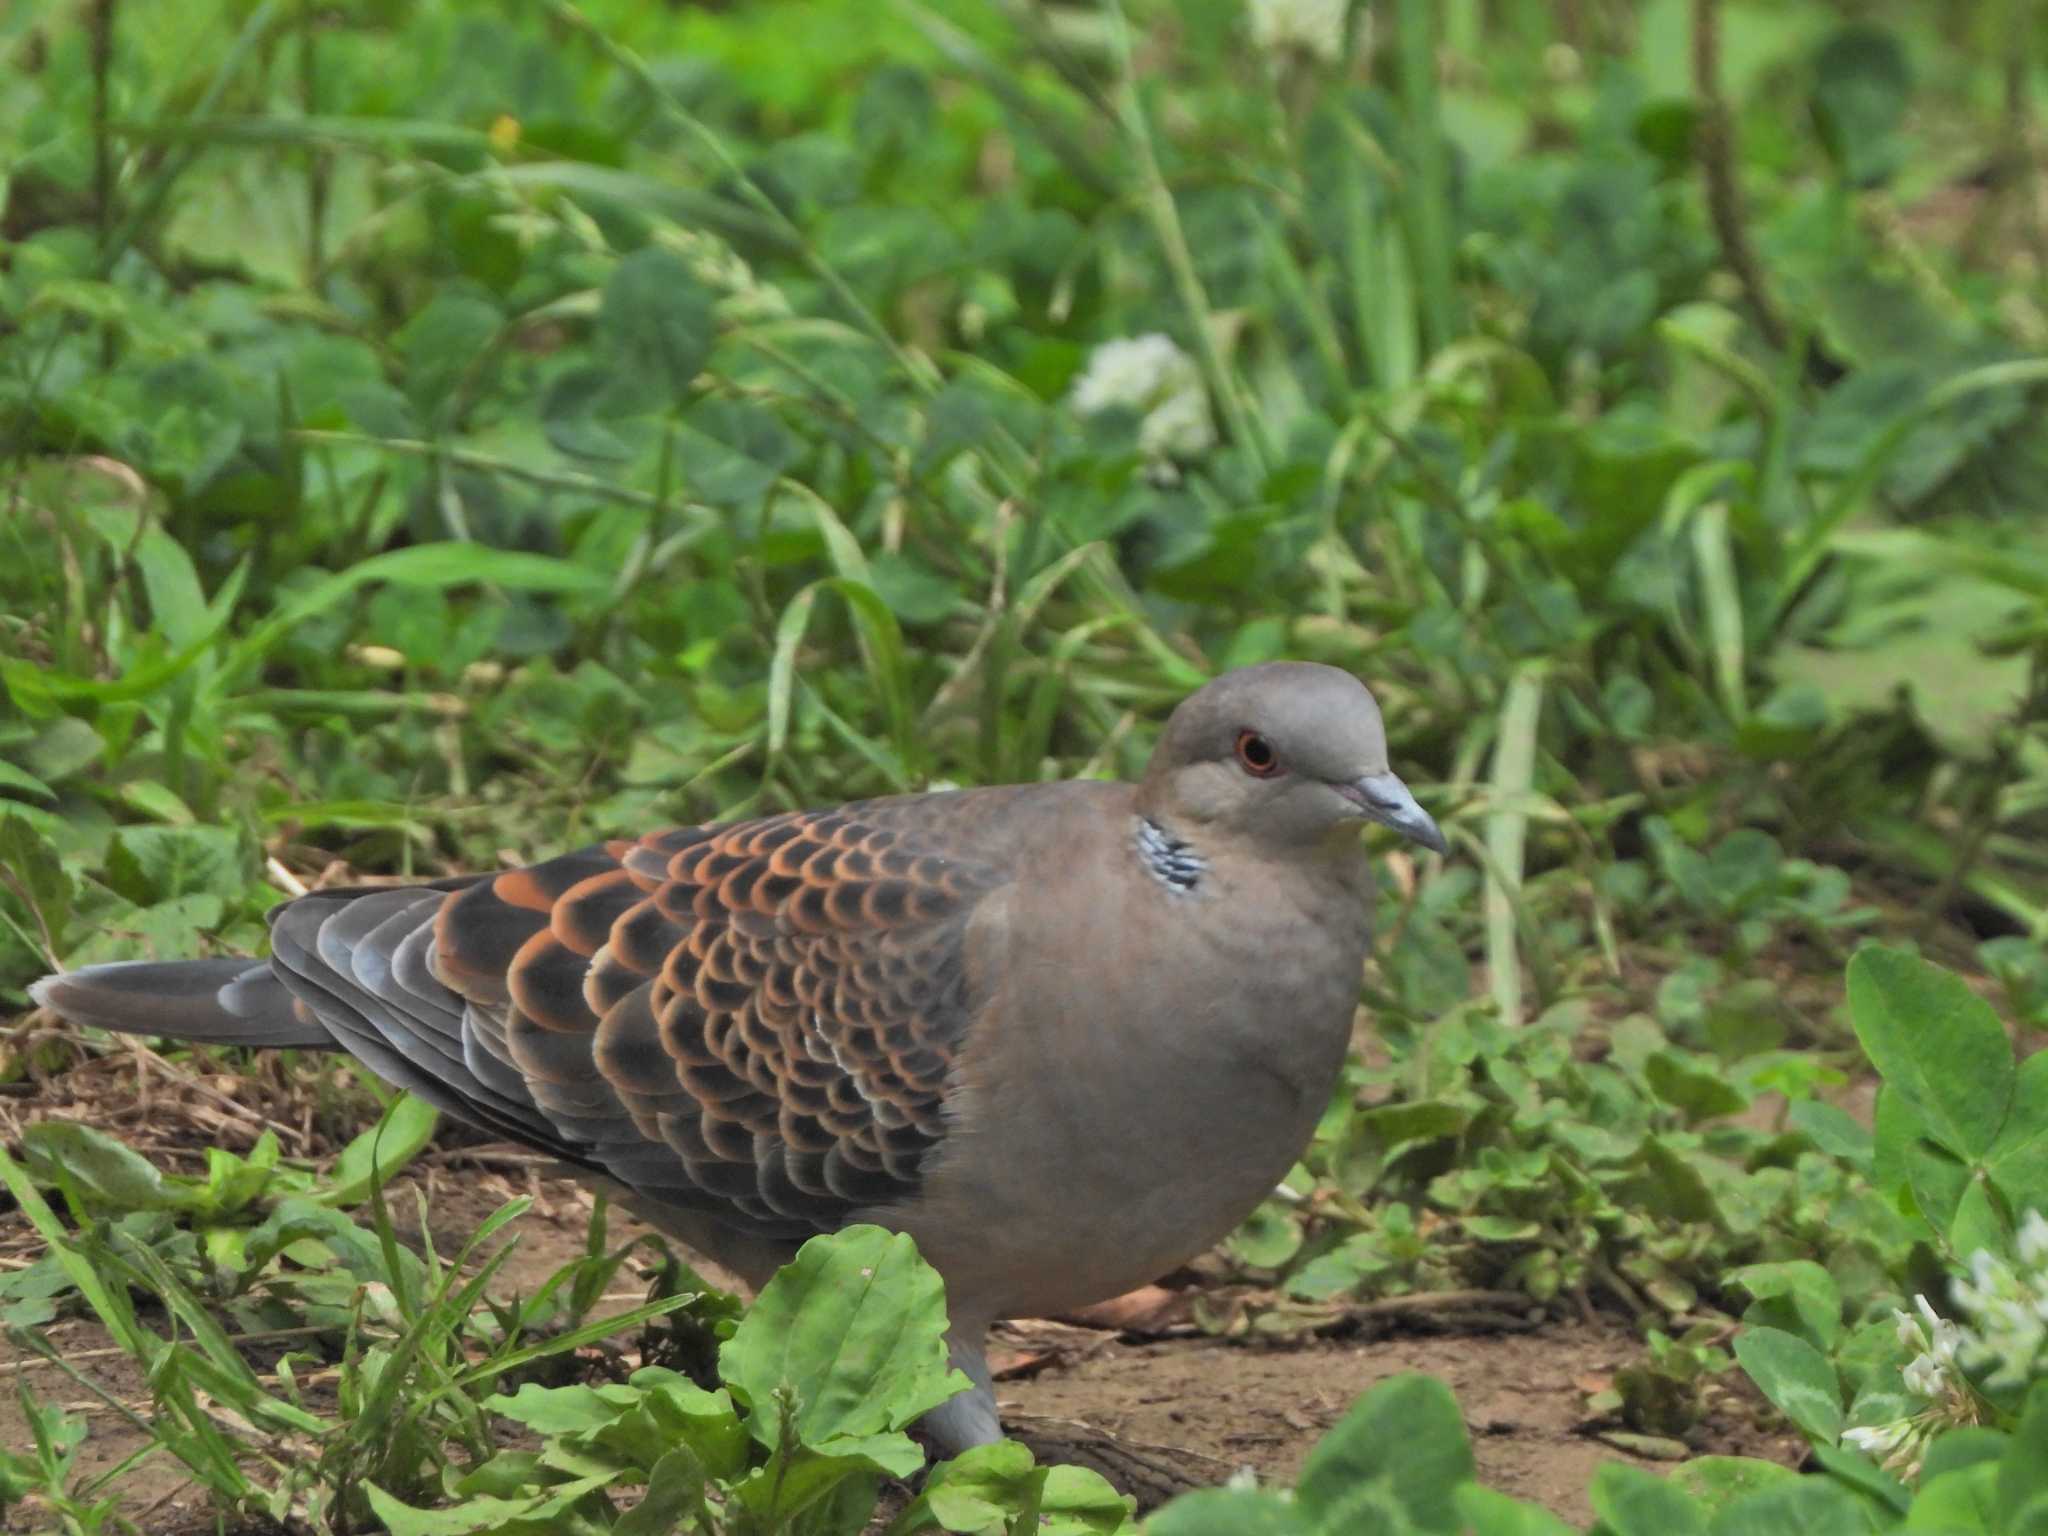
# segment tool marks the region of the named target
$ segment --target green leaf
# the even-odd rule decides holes
[[[933,1469],[922,1494],[889,1525],[888,1536],[910,1536],[937,1527],[949,1532],[1005,1532],[1026,1507],[1037,1510],[1033,1536],[1105,1536],[1126,1529],[1134,1501],[1118,1493],[1098,1474],[1078,1466],[1035,1467],[1030,1449],[1012,1440],[971,1449]]]
[[[1996,1529],[2007,1536],[2040,1536],[2048,1531],[2048,1381],[2036,1381],[2031,1388],[2009,1449],[1999,1464],[1996,1489],[1998,1520]]]
[[[1656,1096],[1684,1112],[1688,1124],[1738,1114],[1747,1107],[1747,1100],[1720,1073],[1707,1070],[1689,1061],[1683,1053],[1671,1050],[1654,1052],[1644,1063],[1645,1079]]]
[[[197,1191],[184,1181],[170,1180],[148,1160],[107,1134],[76,1121],[55,1120],[32,1123],[22,1131],[22,1142],[28,1168],[43,1182],[60,1184],[103,1212],[189,1210],[199,1203]]]
[[[480,1536],[487,1532],[537,1536],[562,1522],[573,1506],[586,1495],[612,1482],[612,1473],[584,1477],[549,1488],[544,1494],[510,1499],[481,1496],[450,1506],[432,1509],[416,1508],[401,1501],[367,1479],[361,1485],[373,1511],[392,1536]]]
[[[767,1411],[777,1387],[790,1386],[797,1394],[796,1428],[804,1445],[819,1447],[841,1437],[862,1437],[897,1431],[970,1384],[948,1366],[943,1284],[906,1236],[864,1224],[806,1242],[796,1258],[773,1277],[720,1351],[720,1370],[734,1392],[754,1410],[751,1423],[756,1439],[773,1446],[778,1433],[775,1415]]]
[[[159,525],[152,521],[135,545],[134,555],[148,598],[152,627],[176,648],[187,646],[205,636],[212,627],[208,605],[189,554]]]
[[[2048,1212],[2048,1051],[2036,1051],[2018,1067],[2010,1112],[1999,1136],[1986,1158],[1987,1176],[2012,1211],[2038,1210]]]
[[[1366,1529],[1360,1522],[1363,1510],[1395,1507],[1414,1530],[1450,1535],[1460,1529],[1453,1497],[1458,1486],[1472,1479],[1474,1462],[1462,1419],[1450,1391],[1440,1380],[1417,1374],[1403,1374],[1369,1390],[1309,1454],[1302,1468],[1296,1504],[1308,1518],[1307,1530],[1333,1535]]]
[[[1798,1476],[1793,1470],[1778,1463],[1750,1457],[1713,1455],[1694,1458],[1673,1468],[1669,1476],[1670,1483],[1690,1496],[1710,1519],[1723,1507],[1734,1500]]]
[[[714,334],[713,297],[686,260],[665,248],[651,244],[622,258],[605,286],[599,319],[605,363],[661,401],[682,401],[710,355]]]
[[[1455,1503],[1472,1536],[1575,1536],[1573,1528],[1541,1506],[1521,1501],[1491,1489],[1467,1482],[1456,1490]]]
[[[47,801],[56,800],[57,794],[49,785],[5,759],[0,759],[0,789],[14,790]]]
[[[321,1203],[344,1208],[369,1198],[374,1186],[385,1183],[428,1145],[438,1124],[438,1110],[410,1094],[399,1094],[375,1125],[356,1136],[336,1159],[328,1186],[316,1196]]]
[[[2016,1077],[2011,1047],[1994,1011],[1956,976],[1910,954],[1873,946],[1858,951],[1848,967],[1848,1000],[1856,1034],[1889,1088],[1894,1088],[1920,1119],[1928,1134],[1960,1158],[1974,1162],[1986,1157],[2005,1123]]]
[[[1589,1490],[1591,1502],[1604,1527],[1618,1536],[1704,1536],[1707,1527],[1704,1514],[1684,1490],[1643,1469],[1623,1463],[1610,1462],[1598,1467]]]
[[[2012,1445],[2006,1433],[1983,1426],[1963,1426],[1938,1434],[1929,1441],[1921,1460],[1920,1475],[1924,1483],[1949,1472],[1982,1462],[1998,1462]]]
[[[630,1388],[618,1385],[597,1386],[573,1385],[549,1388],[527,1381],[513,1395],[495,1394],[483,1400],[485,1409],[521,1424],[542,1437],[589,1433],[611,1424],[633,1407],[639,1395]]]
[[[1774,1328],[1751,1327],[1738,1334],[1733,1348],[1739,1364],[1776,1407],[1813,1439],[1833,1446],[1844,1423],[1840,1387],[1833,1365],[1816,1348],[1794,1335]]]
[[[1819,1348],[1829,1348],[1841,1337],[1842,1301],[1835,1277],[1823,1266],[1807,1259],[1741,1266],[1727,1275],[1727,1283],[1741,1287],[1759,1303],[1783,1300],[1797,1325],[1795,1331]]]
[[[1787,1122],[1806,1134],[1821,1151],[1861,1170],[1868,1171],[1873,1154],[1874,1133],[1836,1105],[1809,1099],[1791,1105],[1787,1113]],[[2048,1075],[2044,1075],[2044,1085],[2048,1085]]]
[[[693,1525],[701,1526],[705,1521],[707,1478],[706,1466],[688,1446],[676,1446],[664,1454],[652,1467],[642,1499],[613,1524],[611,1536],[664,1536],[680,1528],[687,1516]]]
[[[213,676],[213,687],[224,688],[238,672],[263,660],[288,631],[333,607],[359,588],[377,582],[441,590],[484,583],[515,591],[601,595],[610,593],[614,576],[560,559],[520,551],[496,549],[466,541],[445,541],[388,551],[361,561],[295,594],[235,646]]]
[[[1292,1258],[1302,1247],[1303,1234],[1300,1222],[1288,1205],[1269,1199],[1256,1208],[1230,1237],[1230,1248],[1244,1264],[1262,1268],[1278,1268]]]
[[[1181,1495],[1146,1520],[1144,1527],[1145,1536],[1310,1536],[1315,1530],[1292,1505],[1270,1492],[1204,1489]]]
[[[0,883],[0,901],[7,900],[10,885],[18,885],[53,941],[61,947],[65,938],[73,900],[73,883],[52,843],[20,814],[0,815],[0,866],[5,868],[13,880]]]
[[[1884,181],[1898,166],[1905,150],[1898,134],[1909,103],[1912,79],[1904,48],[1891,32],[1864,22],[1845,26],[1831,34],[1815,56],[1813,114],[1823,141],[1849,180],[1860,187]]]
[[[240,896],[245,880],[241,841],[234,833],[220,828],[197,826],[130,826],[118,830],[108,857],[108,876],[115,889],[139,904],[151,904],[197,892],[232,898]]]
[[[34,738],[18,750],[21,767],[47,781],[58,783],[97,761],[105,747],[100,734],[86,721],[70,715],[63,715],[42,726]]]
[[[1944,1531],[2020,1532],[2027,1527],[1999,1519],[1998,1502],[2000,1467],[1994,1462],[1982,1461],[1933,1476],[1923,1476],[1906,1523],[1907,1530]]]
[[[1710,1526],[1710,1536],[1866,1536],[1873,1528],[1871,1508],[1841,1484],[1815,1477],[1792,1477],[1725,1505]]]

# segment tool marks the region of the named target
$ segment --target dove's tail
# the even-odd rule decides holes
[[[35,1003],[74,1023],[133,1034],[159,1035],[196,1043],[272,1048],[283,1047],[338,1049],[335,1039],[285,990],[267,962],[232,958],[173,962],[125,962],[102,964],[43,978],[28,989]]]

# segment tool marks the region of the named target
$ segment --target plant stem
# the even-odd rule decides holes
[[[1692,58],[1694,90],[1700,109],[1697,130],[1697,150],[1705,185],[1709,216],[1725,262],[1741,284],[1762,335],[1773,348],[1785,349],[1790,337],[1770,296],[1765,273],[1748,239],[1739,183],[1734,165],[1735,137],[1732,114],[1719,89],[1719,0],[1692,0]]]
[[[1935,889],[1923,901],[1916,916],[1915,933],[1924,939],[1961,891],[1997,823],[2000,792],[2014,780],[2024,743],[2048,702],[2048,647],[2036,646],[2031,655],[2027,692],[2007,725],[1998,732],[1994,752],[1977,784],[1954,857]]]

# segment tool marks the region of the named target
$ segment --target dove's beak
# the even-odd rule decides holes
[[[1435,821],[1421,806],[1400,778],[1392,772],[1378,772],[1337,786],[1339,792],[1358,806],[1364,818],[1387,827],[1414,842],[1439,854],[1447,853],[1446,840]]]

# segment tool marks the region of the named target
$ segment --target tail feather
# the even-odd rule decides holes
[[[337,1049],[333,1036],[315,1020],[303,1015],[265,961],[224,958],[177,962],[121,962],[97,965],[41,979],[28,989],[35,1003],[74,1023],[133,1034],[160,1035],[196,1043],[271,1048]]]

